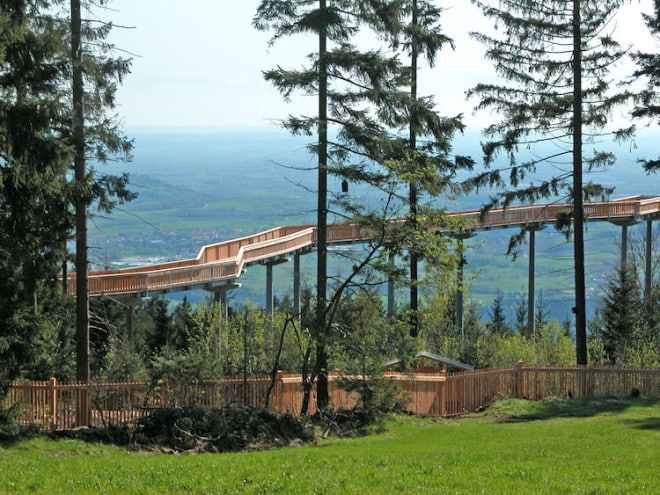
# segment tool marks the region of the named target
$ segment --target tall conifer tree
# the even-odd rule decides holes
[[[345,166],[351,155],[376,160],[382,157],[382,129],[378,119],[388,112],[385,101],[395,88],[400,69],[397,59],[384,57],[376,51],[362,52],[350,43],[363,25],[383,25],[395,14],[387,2],[373,1],[325,0],[263,0],[259,6],[254,21],[256,29],[273,31],[272,44],[282,37],[296,35],[311,35],[317,38],[317,51],[309,55],[311,65],[300,70],[275,69],[264,72],[265,76],[287,99],[295,91],[316,96],[318,105],[316,114],[311,116],[291,117],[283,122],[283,127],[295,134],[316,135],[316,143],[310,147],[317,156],[318,187],[317,194],[317,266],[315,339],[316,357],[313,375],[317,377],[317,398],[319,407],[326,407],[329,400],[327,376],[327,344],[330,306],[328,294],[327,251],[328,174],[342,175],[348,180],[364,179],[375,183],[384,180],[378,174],[368,175],[364,166]],[[386,112],[379,115],[375,107]],[[308,401],[303,402],[304,413]]]
[[[527,202],[565,194],[574,206],[570,216],[558,219],[557,226],[572,229],[574,243],[576,342],[576,360],[578,364],[586,364],[586,307],[584,253],[584,199],[605,194],[608,190],[596,184],[583,184],[583,164],[585,171],[612,164],[615,157],[610,153],[595,151],[589,156],[584,155],[583,144],[594,136],[608,133],[615,138],[629,138],[632,128],[607,131],[609,115],[614,107],[627,101],[629,94],[614,91],[608,79],[609,70],[623,55],[623,51],[609,32],[609,21],[620,4],[618,0],[575,0],[527,1],[503,0],[497,3],[472,0],[495,25],[497,34],[473,33],[487,48],[486,57],[492,60],[499,75],[508,82],[504,85],[480,84],[469,91],[468,95],[480,98],[478,108],[495,110],[501,120],[486,129],[487,142],[482,145],[487,166],[492,166],[501,152],[508,160],[508,165],[489,170],[472,181],[476,186],[493,185],[507,187],[506,173],[511,189],[498,193],[486,207],[507,206],[515,202]],[[556,170],[551,177],[534,184],[524,184],[525,178],[540,166]],[[517,154],[521,148],[534,150],[534,157],[520,162]],[[542,146],[547,142],[555,147],[549,151]]]
[[[425,59],[429,67],[433,68],[439,52],[446,46],[453,48],[453,41],[442,32],[440,21],[442,10],[430,2],[423,0],[405,0],[401,5],[407,18],[402,19],[398,32],[394,33],[394,47],[402,46],[405,55],[409,58],[409,107],[405,115],[405,123],[408,135],[408,161],[417,173],[408,173],[409,181],[409,211],[408,220],[413,231],[418,231],[420,222],[425,223],[427,215],[434,217],[434,221],[438,223],[438,204],[431,208],[420,204],[420,194],[429,193],[434,196],[451,193],[452,179],[458,169],[472,169],[473,161],[469,157],[451,156],[451,142],[454,134],[464,129],[461,115],[447,118],[437,114],[432,96],[420,96],[418,85],[420,75],[419,64]],[[418,246],[410,246],[410,336],[418,336],[418,264],[421,253]]]
[[[70,0],[71,115],[70,133],[74,156],[73,202],[75,211],[76,251],[76,305],[77,349],[77,379],[85,381],[90,379],[89,350],[89,321],[87,219],[90,207],[94,202],[100,210],[109,211],[118,203],[131,199],[135,196],[127,189],[128,175],[116,176],[98,173],[88,165],[88,161],[104,162],[113,157],[128,158],[133,144],[122,135],[112,112],[115,106],[115,94],[117,85],[129,71],[130,61],[112,56],[114,47],[106,41],[113,24],[91,19],[83,20],[82,13],[83,7],[105,6],[109,1],[100,0],[83,3],[79,0]]]

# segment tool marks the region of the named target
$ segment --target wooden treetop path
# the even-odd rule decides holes
[[[278,227],[249,236],[209,245],[202,247],[197,258],[115,270],[89,272],[89,297],[140,295],[198,288],[209,288],[231,283],[240,278],[244,267],[257,263],[267,263],[291,254],[298,253],[311,249],[316,243],[316,225],[301,225]],[[499,228],[533,226],[554,222],[558,214],[572,211],[572,205],[568,203],[515,206],[490,210],[484,217],[479,209],[452,212],[448,215],[463,218],[470,230],[484,230]],[[586,220],[620,222],[660,218],[660,196],[634,196],[605,202],[584,202]],[[355,225],[338,223],[327,225],[327,243],[339,244],[365,240],[365,230]],[[68,276],[68,293],[75,294],[75,272]]]

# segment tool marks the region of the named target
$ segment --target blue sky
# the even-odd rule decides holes
[[[126,128],[249,128],[276,127],[275,120],[284,118],[289,114],[312,113],[313,98],[297,97],[289,104],[285,103],[275,89],[261,77],[261,71],[280,65],[287,68],[301,67],[306,61],[305,56],[315,50],[315,39],[302,37],[280,41],[273,47],[267,46],[268,34],[255,31],[250,24],[260,0],[190,0],[186,2],[171,0],[113,0],[110,11],[101,15],[131,29],[116,29],[112,39],[117,46],[134,55],[132,71],[118,92],[119,112]],[[464,91],[480,82],[494,78],[490,63],[482,59],[483,48],[468,37],[468,31],[483,27],[479,12],[468,0],[447,0],[444,21],[444,31],[456,41],[456,51],[447,50],[439,56],[434,69],[424,68],[421,74],[421,92],[434,95],[440,113],[444,115],[463,113],[469,126],[481,127],[490,119],[487,115],[472,115],[473,102],[465,101]],[[636,15],[619,21],[620,31],[628,41],[634,39],[637,33],[647,34]],[[639,42],[651,46],[647,35]],[[642,4],[649,4],[651,0],[643,0]]]

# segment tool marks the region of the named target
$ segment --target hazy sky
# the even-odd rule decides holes
[[[315,38],[300,36],[279,42],[273,47],[267,46],[268,34],[256,31],[250,24],[260,0],[114,0],[111,11],[103,15],[131,29],[116,29],[112,39],[116,45],[134,55],[132,73],[126,79],[118,93],[119,112],[127,128],[156,127],[200,127],[241,128],[274,127],[276,119],[313,110],[313,98],[298,97],[290,104],[284,103],[278,92],[262,78],[261,71],[281,65],[286,68],[300,68],[306,61],[305,55],[316,50]],[[479,11],[467,0],[449,0],[442,3],[447,9],[443,18],[444,31],[456,41],[456,51],[447,48],[439,57],[433,69],[424,68],[420,76],[420,89],[423,94],[434,94],[440,113],[446,115],[464,114],[469,125],[481,126],[487,117],[483,115],[473,116],[472,109],[474,102],[465,100],[464,92],[479,82],[485,82],[494,76],[491,64],[482,58],[483,48],[469,38],[468,32],[483,26]],[[620,31],[632,40],[639,32],[644,38],[635,41],[648,47],[650,39],[637,14],[619,22]],[[642,4],[648,5],[651,0],[643,0]]]

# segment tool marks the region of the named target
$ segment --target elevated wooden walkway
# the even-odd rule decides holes
[[[257,263],[268,263],[291,254],[303,252],[313,248],[317,238],[316,226],[308,225],[279,227],[253,235],[204,246],[196,258],[165,263],[116,270],[89,272],[89,297],[133,295],[137,296],[195,288],[210,288],[219,285],[232,283],[239,279],[245,267]],[[500,228],[534,226],[553,222],[559,213],[571,211],[571,204],[561,203],[509,207],[505,209],[493,209],[482,217],[480,210],[457,211],[449,215],[465,218],[470,230],[484,230]],[[616,223],[637,220],[652,220],[660,218],[660,196],[634,196],[606,202],[586,202],[584,206],[585,215],[588,221],[610,221]],[[329,224],[327,231],[327,242],[335,244],[361,241],[365,239],[365,231],[352,224]],[[75,295],[75,272],[68,276],[68,292]]]

